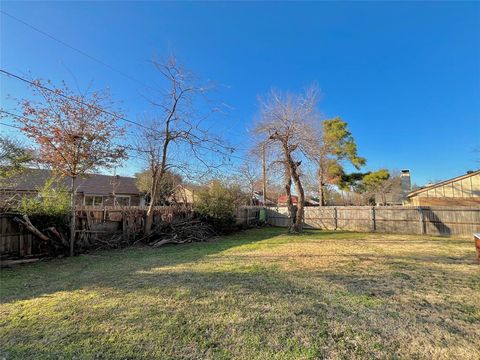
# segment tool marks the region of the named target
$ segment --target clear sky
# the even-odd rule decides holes
[[[296,92],[316,81],[323,93],[319,108],[326,117],[340,116],[347,121],[358,144],[360,155],[367,157],[367,171],[382,167],[412,170],[413,181],[420,185],[430,180],[450,178],[480,167],[474,148],[480,149],[480,3],[415,2],[293,3],[216,3],[101,2],[1,2],[1,9],[149,85],[155,86],[157,75],[148,61],[156,54],[162,56],[173,50],[181,61],[201,78],[214,80],[220,85],[215,95],[232,107],[230,114],[218,123],[215,129],[240,148],[236,155],[243,157],[248,143],[248,130],[257,111],[257,97],[273,87]],[[82,88],[92,81],[96,87],[110,86],[115,99],[120,100],[128,117],[137,120],[150,108],[143,96],[149,91],[143,86],[0,13],[1,17],[1,68],[9,71],[58,81],[63,79]],[[5,95],[23,96],[28,90],[24,85],[1,76],[2,108],[11,106]],[[141,166],[132,159],[121,172],[132,175]],[[2,132],[12,134],[11,130],[0,126]]]

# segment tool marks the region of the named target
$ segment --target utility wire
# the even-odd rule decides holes
[[[15,16],[8,13],[3,10],[0,10],[0,14],[1,13],[20,23],[41,34],[65,46],[98,63],[121,75],[126,78],[139,84],[145,87],[156,90],[152,87],[148,85],[126,73],[91,55],[82,50],[75,47],[38,28]]]
[[[103,112],[112,116],[120,120],[124,121],[151,131],[160,132],[157,130],[146,126],[135,121],[133,121],[114,113],[84,102],[80,100],[70,96],[64,94],[58,93],[54,90],[46,86],[38,84],[23,77],[2,69],[0,69],[0,73],[2,73],[13,78],[24,82],[32,86],[34,86],[53,93],[58,96],[60,96],[69,100],[74,101],[80,104],[94,109],[98,111]],[[242,157],[231,154],[228,154],[217,149],[213,149],[200,145],[197,146],[203,149],[208,150],[221,155],[245,161],[248,159]],[[23,117],[0,109],[1,112],[5,113],[18,118]]]
[[[0,13],[1,13],[20,23],[45,36],[75,51],[88,58],[133,81],[138,83],[143,86],[157,91],[158,90],[144,83],[128,74],[89,54],[82,50],[77,48],[62,40],[40,29],[17,17],[0,9]],[[149,130],[155,130],[138,123],[97,107],[84,103],[77,99],[61,94],[56,94],[90,107],[108,114],[126,122],[136,125]],[[5,70],[0,70],[1,72],[17,79],[51,92],[55,91],[47,87],[36,84],[18,75],[13,74]],[[246,161],[248,159],[241,157],[223,153],[222,155],[231,157]],[[226,131],[229,132],[236,122],[230,126],[230,129]]]
[[[157,133],[161,134],[161,132],[151,127],[146,126],[142,124],[119,115],[109,111],[85,102],[74,97],[59,93],[52,89],[46,86],[29,80],[19,75],[15,74],[3,69],[0,69],[0,73],[28,84],[52,93],[56,95],[85,106],[89,107],[93,109],[107,114],[119,120],[132,124]],[[213,150],[199,144],[198,147],[215,152],[215,153],[243,160],[246,159],[234,155],[225,153],[217,149]],[[218,146],[222,146],[223,145],[215,144]]]
[[[3,125],[4,126],[13,128],[21,130],[22,128],[18,126],[13,125],[1,122],[0,121],[0,125]]]
[[[0,112],[14,117],[17,118],[21,118],[29,120],[26,117],[19,115],[3,110],[0,109]],[[13,128],[20,130],[24,129],[23,128],[19,126],[5,123],[4,122],[0,122],[0,125]],[[122,147],[128,150],[136,151],[138,150],[133,147],[128,145],[126,146],[124,146]],[[129,154],[128,156],[131,157],[144,160],[141,157]]]
[[[74,101],[80,104],[91,108],[98,111],[105,113],[118,119],[150,130],[153,130],[137,122],[128,119],[112,112],[84,102],[80,100],[70,96],[60,93],[59,93],[52,89],[44,85],[39,84],[29,80],[19,75],[17,75],[3,69],[0,69],[0,73],[1,73],[10,77],[21,81],[33,86],[37,87],[55,94],[55,95],[60,96],[69,100]]]
[[[25,117],[17,114],[16,114],[0,109],[0,113],[2,113],[18,118],[29,119]],[[20,130],[24,129],[23,128],[19,126],[5,123],[0,121],[0,125],[13,128]],[[138,152],[139,152],[139,150],[133,146],[127,145],[122,146],[127,150]],[[135,155],[129,154],[129,158],[134,158],[142,160],[144,160],[144,158]]]

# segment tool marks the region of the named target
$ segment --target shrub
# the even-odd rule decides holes
[[[226,187],[219,181],[213,181],[210,186],[202,191],[198,195],[198,201],[196,205],[195,210],[202,218],[212,225],[217,232],[224,233],[232,231],[235,224],[235,197],[230,188]]]
[[[69,226],[70,198],[70,194],[68,190],[58,182],[56,178],[50,178],[38,191],[38,196],[34,197],[30,197],[24,196],[19,204],[17,209],[20,213],[28,215],[33,225],[41,229],[53,226],[60,232],[66,232]]]
[[[18,209],[21,213],[29,215],[37,215],[60,216],[68,215],[70,210],[70,195],[68,190],[60,184],[59,185],[55,178],[51,178],[45,182],[45,184],[38,191],[38,197],[23,197],[19,205]]]

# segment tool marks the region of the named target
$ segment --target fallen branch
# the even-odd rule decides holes
[[[42,240],[46,242],[48,241],[52,241],[52,239],[45,235],[32,224],[28,216],[23,214],[22,218],[24,219],[20,219],[19,217],[14,217],[13,221],[14,220],[22,225],[29,231],[37,237]]]
[[[68,242],[58,230],[54,227],[50,227],[45,230],[48,231],[54,235],[61,243],[64,246],[68,248],[69,247],[69,243]]]

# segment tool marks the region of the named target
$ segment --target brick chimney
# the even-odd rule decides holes
[[[402,194],[405,199],[407,195],[407,194],[411,192],[411,183],[410,170],[408,169],[405,169],[401,170],[401,176],[400,174],[401,180],[401,184]]]

